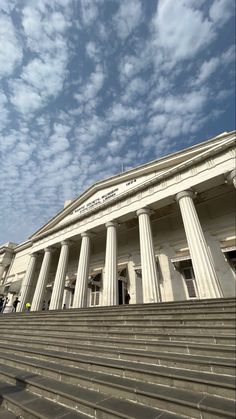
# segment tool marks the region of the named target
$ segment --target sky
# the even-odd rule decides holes
[[[95,182],[129,169],[211,138],[225,131],[230,131],[235,128],[234,109],[234,69],[235,51],[234,2],[229,0],[0,0],[0,243],[12,242],[19,243],[25,240],[64,207],[64,200],[74,199]]]

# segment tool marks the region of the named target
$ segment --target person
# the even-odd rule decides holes
[[[0,299],[0,312],[2,312],[3,304],[4,304],[4,300],[1,296]]]
[[[26,305],[26,312],[30,312],[31,306],[31,304],[30,303],[26,303],[25,307]]]
[[[47,310],[49,310],[50,304],[50,300],[48,300],[47,306]]]
[[[42,309],[43,311],[46,310],[46,301],[44,300],[42,304]]]
[[[4,301],[3,299],[2,313],[3,313],[7,304],[9,300],[8,297],[5,297]]]
[[[13,303],[13,305],[12,312],[16,312],[17,307],[18,303],[20,303],[19,299],[18,298],[17,296]]]
[[[63,309],[66,309],[66,304],[64,302]]]
[[[129,304],[130,298],[131,298],[129,293],[127,292],[126,291],[125,298],[125,304]]]

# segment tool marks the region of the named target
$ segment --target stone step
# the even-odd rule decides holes
[[[149,341],[149,343],[145,343],[145,349],[149,351],[167,352],[176,353],[182,353],[196,355],[209,356],[225,358],[235,358],[235,349],[234,345],[223,345],[207,344],[195,342],[167,341],[155,340],[157,341]],[[107,338],[109,338],[109,343],[111,340],[108,335],[102,337],[102,341],[100,347],[106,345],[107,341]],[[33,336],[37,335],[37,331],[33,332],[36,334],[31,333],[27,330],[28,335],[33,337]],[[137,347],[136,341],[135,339],[131,342],[134,343],[136,349],[142,349]],[[96,335],[93,335],[94,343],[99,347],[96,342]],[[50,332],[49,336],[56,336],[51,333]],[[13,334],[10,336],[14,337]],[[88,343],[92,343],[91,341]],[[58,336],[58,330],[57,333]],[[57,341],[60,342],[60,340]]]
[[[50,310],[25,313],[6,313],[9,319],[18,319],[18,320],[26,315],[32,319],[51,318],[71,318],[75,319],[77,318],[96,319],[98,316],[102,318],[126,318],[136,316],[134,317],[147,318],[153,317],[159,318],[168,317],[166,318],[185,317],[208,318],[209,316],[218,318],[227,316],[234,315],[236,310],[236,304],[232,306],[210,308],[202,307],[194,308],[182,307],[178,310],[173,307],[166,307],[165,309],[156,307],[149,308],[148,310],[138,309],[136,305],[128,306],[130,309],[122,309],[120,305],[112,311],[110,310],[101,310],[102,308],[94,307],[79,309],[55,310]]]
[[[208,373],[191,370],[182,370],[177,368],[167,367],[163,367],[159,365],[153,365],[136,362],[127,361],[119,359],[101,358],[84,354],[65,353],[46,349],[36,349],[22,348],[16,345],[8,346],[7,350],[8,356],[14,357],[16,354],[18,358],[29,357],[39,359],[54,363],[56,362],[60,365],[73,365],[74,368],[78,368],[88,370],[114,375],[122,376],[136,380],[141,380],[147,383],[160,384],[166,386],[172,386],[188,390],[203,392],[229,398],[234,398],[235,393],[234,386],[235,382],[234,377],[227,375]],[[4,359],[6,358],[3,345],[1,345],[1,358]],[[16,367],[18,361],[16,359]]]
[[[59,325],[56,327],[47,324],[37,325],[37,327],[30,323],[26,326],[21,324],[17,325],[17,331],[24,331],[27,327],[27,331],[30,333],[35,330],[39,331],[50,332],[57,331],[59,327],[62,334],[70,332],[74,334],[78,333],[87,336],[94,335],[98,336],[100,333],[102,336],[117,337],[125,334],[128,336],[142,336],[143,339],[148,339],[151,334],[161,333],[163,334],[167,333],[173,336],[178,336],[178,334],[194,334],[195,336],[207,333],[213,335],[215,334],[224,336],[225,335],[235,336],[235,327],[220,327],[222,326],[199,327],[187,326],[183,325],[178,328],[174,326],[164,327],[146,326],[144,327],[137,325],[132,326],[124,325],[118,327],[106,326],[100,326],[99,323],[92,326],[83,325],[79,327],[72,324],[67,326]],[[14,325],[0,325],[0,333],[8,331],[11,334],[15,329]]]
[[[163,327],[167,328],[170,327],[195,326],[197,321],[197,327],[200,328],[215,326],[218,327],[229,327],[233,328],[235,324],[235,321],[233,316],[222,319],[212,318],[204,318],[200,319],[192,318],[178,318],[172,319],[166,318],[158,319],[148,318],[144,319],[144,318],[137,319],[137,317],[125,318],[122,320],[115,318],[99,318],[99,327],[122,327],[126,326],[133,327],[153,327],[158,328]],[[49,326],[71,326],[72,322],[71,318],[61,319],[54,318],[46,319],[41,319],[33,320],[28,318],[24,318],[17,322],[23,326],[30,324],[37,327],[43,327],[44,325]],[[98,323],[98,317],[90,319],[83,319],[79,318],[73,319],[73,326],[78,327],[94,327],[94,323]],[[12,320],[13,321],[8,321],[8,325],[15,327],[16,322]],[[1,323],[0,327],[2,327]]]
[[[8,411],[2,407],[0,407],[0,419],[19,419],[19,418],[18,414],[17,416],[13,413],[9,411]]]
[[[168,315],[171,311],[174,315],[178,313],[178,309],[187,312],[193,310],[208,312],[214,310],[218,313],[232,309],[236,310],[236,298],[232,298],[228,299],[221,299],[199,300],[159,303],[138,305],[134,304],[119,306],[112,306],[101,307],[101,306],[78,309],[71,309],[66,310],[66,313],[73,316],[78,314],[88,316],[96,316],[100,313],[109,316],[110,312],[114,315],[118,314],[125,315],[130,312],[137,314],[145,313],[149,314],[152,312],[156,314],[167,311]],[[55,316],[65,316],[65,312],[65,310],[54,310],[52,311],[46,311],[27,313],[27,315],[34,316],[49,316],[53,314]],[[16,317],[16,314],[24,316],[26,313],[6,313],[10,317]]]
[[[0,380],[0,395],[2,400],[2,404],[6,409],[2,408],[3,413],[0,412],[0,418],[3,419],[89,419],[88,416],[76,411],[51,401],[47,400],[42,397],[30,392],[24,388],[25,386],[22,380],[19,384],[13,385],[7,381],[5,375],[4,381]]]
[[[161,410],[158,408],[152,408],[139,403],[127,401],[121,398],[113,397],[107,394],[93,390],[80,387],[54,380],[48,377],[43,377],[37,374],[31,374],[23,372],[18,368],[14,368],[7,366],[2,366],[1,370],[1,374],[7,382],[16,382],[16,386],[19,394],[14,393],[13,402],[19,403],[23,404],[23,408],[30,408],[32,414],[32,418],[38,417],[43,418],[56,418],[67,419],[81,418],[114,419],[118,418],[131,419],[142,419],[146,417],[152,419],[177,419],[186,418],[186,415],[176,414]],[[34,416],[37,409],[42,411],[41,416]],[[70,411],[69,415],[63,415],[63,411]],[[53,399],[57,402],[53,404]],[[0,385],[0,393],[1,391],[1,383]],[[58,409],[58,413],[54,410]],[[57,416],[54,416],[54,411]]]
[[[192,355],[188,353],[164,352],[150,351],[143,349],[129,349],[126,345],[124,349],[109,346],[105,340],[102,346],[92,344],[88,345],[79,343],[80,344],[70,344],[59,336],[56,341],[52,338],[49,340],[45,340],[44,336],[33,338],[27,335],[26,335],[16,339],[13,337],[8,337],[2,336],[5,345],[16,345],[21,348],[36,349],[38,350],[47,348],[49,350],[85,355],[96,355],[96,357],[125,360],[135,362],[158,365],[168,367],[172,367],[222,374],[235,375],[235,358],[224,358],[208,356]]]
[[[76,381],[76,371],[69,367],[65,370],[58,372],[59,365],[54,368],[56,379],[23,372],[18,368],[6,366],[1,367],[1,374],[7,380],[11,381],[16,379],[17,383],[21,382],[30,392],[39,396],[43,396],[50,400],[56,397],[58,402],[73,409],[75,406],[83,412],[94,417],[96,412],[96,418],[113,418],[120,417],[140,419],[146,418],[166,418],[165,414],[159,410],[164,409],[168,418],[171,417],[169,412],[175,412],[180,418],[182,414],[186,417],[196,418],[234,417],[234,404],[233,400],[183,390],[145,383],[129,379],[125,380],[120,377],[110,376],[110,380],[103,382],[105,375],[99,377],[90,375],[91,380],[89,388],[82,387],[71,383]],[[77,374],[78,379],[83,381],[83,386],[88,377]],[[95,391],[97,379],[102,387],[102,391]],[[64,381],[67,374],[69,383]],[[156,408],[154,409],[149,406],[150,404]],[[104,415],[104,413],[109,413],[109,415]]]
[[[104,334],[103,337],[94,333],[91,337],[91,334],[78,333],[67,331],[63,331],[63,338],[67,338],[68,342],[74,343],[81,341],[91,344],[96,344],[101,345],[106,344],[108,336],[109,338],[109,344],[120,347],[130,347],[143,348],[147,349],[149,346],[149,350],[155,349],[154,345],[156,341],[160,341],[201,343],[230,346],[235,345],[235,334],[231,335],[201,334],[196,335],[192,333],[185,334],[153,333],[146,334],[144,337],[142,333],[137,333],[132,337],[128,331],[127,333],[121,332],[118,337],[111,337],[111,335]],[[30,335],[35,338],[38,336],[43,336],[47,341],[47,338],[51,337],[56,339],[61,338],[60,328],[45,331],[31,330]],[[11,336],[19,337],[24,335],[25,329],[18,332],[18,325],[17,330],[11,331]],[[2,329],[1,336],[9,337],[9,328],[4,328],[7,330]]]
[[[176,319],[181,320],[190,319],[194,320],[215,319],[232,319],[236,314],[235,308],[231,308],[231,310],[227,308],[224,311],[210,310],[203,312],[199,310],[191,310],[191,313],[187,310],[176,311],[170,312],[171,311],[159,312],[161,311],[144,312],[136,310],[130,310],[122,314],[118,312],[104,313],[106,314],[99,313],[99,318],[105,320],[112,319],[110,320],[122,321],[135,319],[146,320],[171,320]],[[28,317],[30,317],[31,321],[52,321],[56,320],[61,322],[65,321],[78,320],[93,321],[98,319],[98,313],[89,313],[85,313],[80,309],[75,312],[70,309],[60,311],[49,311],[33,312],[29,313],[25,316],[26,313],[16,313],[20,315],[16,317],[15,314],[7,313],[9,322],[19,322],[28,321]],[[0,317],[0,324],[3,319],[3,317]]]

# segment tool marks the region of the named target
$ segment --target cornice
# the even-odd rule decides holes
[[[33,241],[30,240],[26,241],[20,244],[14,249],[14,253],[17,253],[28,248],[32,246],[32,242]]]

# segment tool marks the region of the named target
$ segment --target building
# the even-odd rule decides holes
[[[235,295],[235,279],[236,259],[234,194],[236,185],[235,156],[235,132],[224,133],[207,141],[99,182],[97,182],[71,203],[67,201],[64,209],[32,235],[26,242],[20,244],[8,243],[0,247],[0,294],[9,297],[7,310],[11,310],[13,300],[18,294],[20,301],[18,311],[24,310],[26,302],[31,302],[31,310],[36,311],[48,306],[50,310],[59,309],[64,305],[75,308],[89,306],[122,304],[126,302],[127,291],[130,296],[130,304],[195,299],[230,297]]]

